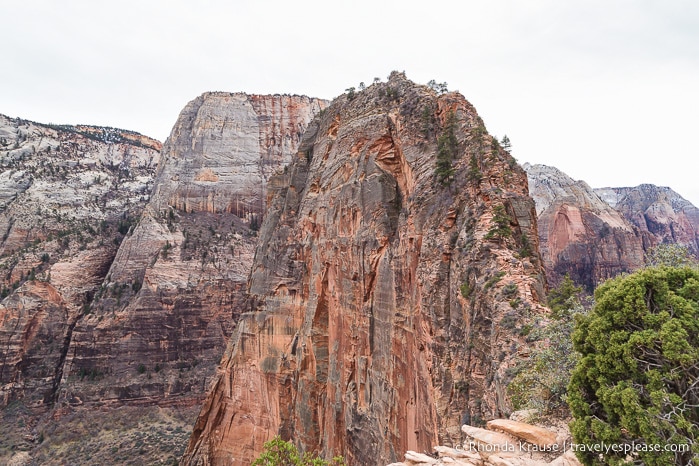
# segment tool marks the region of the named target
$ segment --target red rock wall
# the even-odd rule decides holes
[[[326,456],[344,455],[352,465],[388,464],[407,450],[426,450],[437,444],[453,444],[461,440],[460,424],[501,415],[511,409],[505,393],[508,370],[528,348],[518,328],[539,312],[544,285],[538,250],[534,204],[528,196],[526,177],[511,157],[493,144],[472,106],[457,94],[439,95],[394,73],[389,83],[373,85],[351,100],[346,96],[335,100],[318,124],[310,127],[287,174],[273,184],[278,187],[262,229],[249,282],[249,309],[243,314],[222,361],[219,374],[198,419],[183,464],[248,464],[275,434],[294,441],[302,450]],[[455,133],[459,143],[454,184],[446,188],[435,181],[437,138],[452,110],[457,118]],[[503,206],[513,235],[488,239],[496,206]],[[528,241],[533,254],[529,255],[521,248]]]

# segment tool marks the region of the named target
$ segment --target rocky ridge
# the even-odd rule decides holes
[[[306,451],[328,457],[342,453],[351,464],[387,464],[408,449],[423,450],[440,442],[449,445],[462,441],[461,424],[499,417],[511,409],[505,391],[510,369],[529,348],[520,329],[534,314],[543,313],[544,274],[539,260],[534,205],[528,194],[525,174],[487,132],[472,106],[458,93],[441,95],[394,72],[388,81],[339,98],[309,127],[287,172],[275,180],[269,209],[261,230],[248,287],[249,299],[223,358],[216,381],[202,409],[182,464],[249,464],[267,440],[279,433]],[[446,174],[447,187],[434,180],[438,161]]]
[[[699,259],[699,209],[668,187],[661,187],[649,184],[643,184],[636,187],[618,188],[605,188],[595,189],[595,193],[624,216],[623,217],[640,231],[644,239],[644,247],[648,249],[661,243],[680,244],[685,246]]]
[[[536,204],[541,252],[550,284],[555,285],[567,274],[577,283],[584,285],[588,292],[592,292],[598,283],[621,273],[634,270],[644,265],[644,238],[625,217],[602,199],[583,181],[576,181],[554,167],[525,164],[524,168],[527,172],[530,193]]]
[[[528,175],[530,194],[536,203],[541,251],[550,284],[556,285],[564,275],[569,274],[575,282],[584,285],[589,293],[602,281],[622,273],[638,269],[644,265],[644,256],[651,248],[664,243],[685,245],[699,259],[699,209],[669,188],[646,184],[631,188],[608,188],[592,189],[583,181],[576,181],[553,166],[524,164]]]

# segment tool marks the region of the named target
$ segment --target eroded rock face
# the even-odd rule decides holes
[[[220,366],[220,372],[197,421],[183,464],[249,464],[274,434],[293,440],[302,450],[330,457],[340,453],[352,464],[388,464],[408,450],[422,451],[438,444],[455,444],[461,440],[461,424],[476,418],[490,419],[511,409],[505,393],[509,368],[527,346],[518,328],[539,311],[545,282],[539,260],[534,205],[528,195],[526,176],[509,155],[495,145],[472,106],[459,94],[440,95],[394,72],[388,83],[376,84],[353,97],[339,97],[307,131],[289,170],[274,181],[275,192],[260,234],[249,283],[249,309],[241,317]],[[449,134],[449,113],[457,117],[452,132],[458,143],[453,164],[455,175],[451,186],[440,185],[435,178],[439,135]]]
[[[256,236],[256,226],[262,219],[268,177],[290,160],[309,121],[325,105],[324,101],[301,96],[250,96],[239,93],[207,93],[190,102],[181,113],[164,147],[152,197],[138,223],[132,226],[120,248],[87,314],[74,328],[60,389],[60,399],[73,406],[89,402],[106,402],[185,405],[201,402],[240,312],[245,295],[243,290],[252,262]]]
[[[311,117],[328,104],[323,100],[301,96],[278,95],[268,96],[217,92],[204,94],[188,104],[181,113],[165,146],[164,157],[153,198],[153,207],[157,212],[171,207],[183,212],[233,213],[240,218],[249,220],[250,215],[259,215],[266,210],[267,183],[270,177],[289,163]]]
[[[541,251],[550,284],[556,285],[567,273],[576,283],[583,284],[589,293],[602,281],[624,272],[635,270],[644,264],[644,246],[643,235],[620,213],[604,201],[583,181],[576,181],[554,167],[525,164],[529,182],[530,193],[536,204]]]
[[[662,243],[679,244],[686,246],[693,254],[699,258],[699,209],[670,188],[646,184],[631,188],[605,188],[595,189],[596,193],[624,216],[628,221],[639,229],[644,236],[646,249]]]
[[[0,116],[0,230],[2,237],[0,244],[0,286],[3,300],[0,304],[0,407],[14,400],[21,400],[29,406],[40,407],[54,402],[73,329],[105,277],[125,231],[123,226],[140,215],[149,198],[161,146],[159,142],[136,133],[111,128],[46,125]]]

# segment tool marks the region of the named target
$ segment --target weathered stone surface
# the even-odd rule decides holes
[[[514,421],[498,419],[487,423],[488,430],[465,425],[461,428],[466,436],[460,448],[453,448],[442,446],[437,446],[432,449],[440,456],[435,460],[434,465],[461,464],[484,466],[581,466],[571,449],[563,452],[563,446],[554,442],[545,444],[541,443],[527,443],[518,435],[524,432],[530,433],[537,432],[536,439],[553,436],[555,441],[556,434],[549,430],[539,426],[527,425],[510,425]],[[560,430],[558,435],[567,442],[570,440],[570,433],[566,424],[559,421],[555,423]],[[411,451],[405,454],[405,461],[401,463],[393,463],[392,466],[409,466],[415,464]],[[492,429],[503,430],[504,426],[512,433],[499,433]]]
[[[407,451],[405,454],[405,460],[409,462],[417,463],[432,464],[436,463],[436,459],[427,455],[419,453],[412,451]]]
[[[526,441],[535,445],[545,447],[553,445],[557,443],[556,434],[544,428],[521,422],[504,419],[496,419],[487,422],[487,429],[501,431]]]
[[[250,215],[260,215],[266,211],[266,191],[270,177],[289,163],[310,119],[327,105],[325,101],[304,96],[272,95],[268,96],[216,92],[206,93],[190,102],[181,113],[166,144],[158,177],[160,181],[155,187],[152,206],[156,212],[172,208],[182,212],[194,212],[232,213],[250,222]]]
[[[250,96],[240,93],[207,93],[190,102],[181,113],[164,147],[152,197],[137,225],[133,227],[120,247],[89,313],[74,328],[61,387],[61,399],[73,405],[97,401],[115,401],[132,403],[185,404],[201,402],[236,322],[245,297],[243,291],[253,258],[257,222],[262,220],[267,178],[289,161],[308,122],[326,104],[321,100],[300,96]],[[98,382],[80,375],[98,373]]]
[[[699,209],[670,188],[646,184],[631,188],[603,188],[594,190],[599,196],[622,214],[628,221],[639,229],[644,235],[644,245],[646,249],[662,243],[674,243],[686,246],[693,254],[699,258]]]
[[[502,458],[512,457],[520,455],[519,442],[515,437],[505,434],[471,426],[465,425],[461,428],[463,433],[473,440],[477,445],[475,448],[483,458],[487,458],[493,455]]]
[[[644,248],[642,235],[618,212],[605,202],[583,181],[575,181],[554,167],[524,164],[528,175],[530,193],[536,204],[541,252],[550,283],[555,285],[568,273],[576,283],[583,284],[589,293],[602,281],[624,272],[629,272],[643,266]]]
[[[573,451],[569,450],[560,456],[550,463],[550,466],[582,466],[582,463],[578,460]]]
[[[456,93],[438,95],[394,73],[388,83],[373,85],[353,98],[339,97],[308,130],[288,171],[274,182],[275,192],[262,228],[249,283],[250,307],[242,316],[220,365],[219,375],[197,421],[183,464],[249,464],[267,440],[278,434],[293,441],[304,451],[329,457],[342,453],[351,464],[388,464],[407,450],[424,451],[439,443],[454,445],[460,441],[459,425],[473,417],[492,418],[511,410],[505,391],[508,367],[516,363],[518,350],[527,346],[516,327],[540,311],[544,282],[538,252],[534,206],[528,196],[526,177],[510,156],[494,144],[471,105]],[[455,136],[458,141],[454,183],[447,187],[435,182],[437,135],[443,133],[449,112],[456,114]],[[493,218],[499,208],[510,233],[499,236]]]
[[[0,407],[16,399],[36,408],[54,401],[73,328],[105,277],[123,235],[119,230],[121,224],[140,215],[148,199],[159,157],[160,142],[135,133],[109,128],[44,125],[0,115],[0,230],[2,237],[0,244],[0,285],[4,299],[0,305]]]

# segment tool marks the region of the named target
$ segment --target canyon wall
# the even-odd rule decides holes
[[[388,81],[339,98],[309,127],[288,170],[274,180],[270,206],[261,230],[249,283],[249,298],[220,365],[219,373],[195,426],[183,464],[250,464],[265,442],[277,434],[294,441],[303,451],[329,457],[342,453],[350,464],[387,464],[402,456],[403,451],[431,449],[433,445],[460,443],[462,423],[478,423],[511,410],[505,390],[514,364],[529,351],[524,329],[541,312],[545,281],[539,257],[534,203],[528,195],[526,174],[486,131],[474,108],[458,93],[439,94],[394,72]]]
[[[149,198],[161,146],[159,142],[135,133],[111,128],[47,125],[0,116],[0,233],[0,283],[3,300],[0,304],[0,407],[19,399],[34,407],[52,404],[55,400],[72,331],[104,279],[126,230],[125,225],[139,217]]]
[[[646,184],[631,188],[608,188],[592,189],[583,181],[576,181],[555,167],[525,164],[524,168],[528,174],[530,194],[536,203],[541,251],[549,283],[556,286],[567,273],[577,283],[583,285],[590,294],[599,283],[618,274],[632,271],[644,266],[644,257],[653,248],[660,244],[680,244],[686,246],[691,253],[699,258],[699,209],[669,188]]]
[[[684,245],[699,259],[699,209],[668,187],[661,187],[650,184],[643,184],[636,187],[616,188],[602,188],[594,190],[598,195],[623,215],[626,220],[636,227],[643,235],[647,249],[662,243]]]
[[[181,113],[163,149],[151,199],[137,223],[133,225],[120,247],[105,279],[86,315],[74,328],[61,387],[61,399],[76,406],[88,401],[171,404],[200,403],[237,320],[244,296],[243,290],[252,261],[257,232],[256,223],[263,219],[267,179],[289,162],[309,121],[325,105],[324,101],[301,96],[263,96],[218,92],[204,94],[188,104]]]

